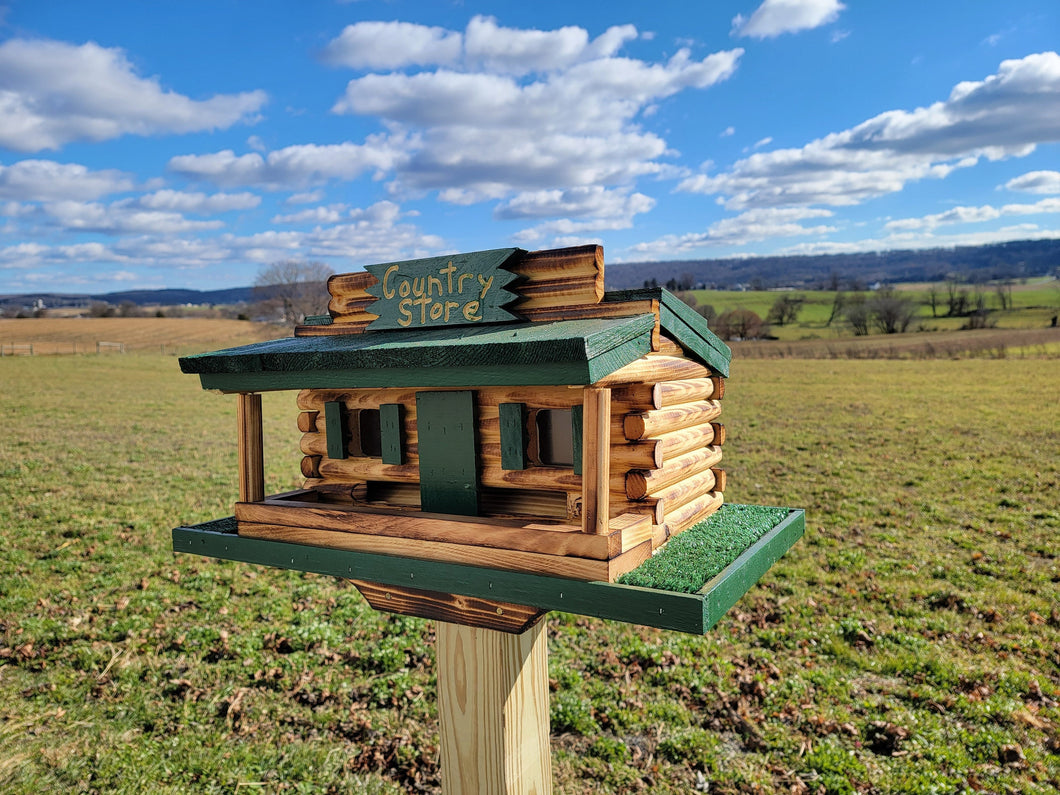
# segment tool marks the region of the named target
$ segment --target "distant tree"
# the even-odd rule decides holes
[[[255,293],[264,305],[275,310],[285,324],[295,325],[302,322],[307,315],[326,313],[329,298],[326,286],[327,279],[335,272],[323,262],[288,259],[269,264],[260,271],[255,281]]]
[[[871,321],[871,317],[865,296],[861,294],[856,294],[848,298],[844,311],[844,316],[852,331],[857,336],[863,336],[868,334]]]
[[[787,325],[796,322],[805,299],[801,296],[785,294],[776,299],[767,316],[767,322],[777,325]]]
[[[759,315],[751,310],[741,308],[737,308],[724,313],[717,318],[716,333],[725,340],[743,340],[760,339],[768,334],[768,327]]]
[[[111,317],[115,316],[116,312],[115,308],[107,302],[99,301],[95,301],[90,304],[88,308],[89,316],[98,318],[103,317]]]
[[[931,309],[933,318],[938,317],[937,312],[940,299],[938,287],[934,282],[928,287],[927,302]]]
[[[843,316],[843,312],[847,301],[846,295],[843,291],[836,289],[834,296],[830,315],[825,326],[830,326],[837,320]]]
[[[118,307],[118,313],[120,317],[130,318],[131,317],[138,317],[142,315],[142,313],[137,305],[133,301],[127,300],[121,302]]]
[[[688,291],[692,289],[694,285],[695,279],[693,273],[686,272],[680,275],[678,282],[678,289],[682,291]]]
[[[966,289],[960,286],[960,283],[954,278],[950,278],[946,280],[947,296],[947,315],[951,317],[957,317],[962,316],[967,312],[968,304],[968,294]]]
[[[713,330],[715,329],[718,316],[715,307],[711,304],[701,304],[695,307],[697,312],[705,319],[709,328]]]
[[[698,302],[694,294],[690,291],[676,292],[676,296],[683,302],[690,307],[695,308]]]
[[[1002,312],[1013,308],[1012,299],[1012,280],[1005,280],[998,283],[995,288],[1001,307]]]
[[[916,305],[913,300],[900,294],[892,288],[884,288],[879,290],[867,301],[865,305],[873,324],[882,333],[890,334],[895,333],[904,333],[908,328],[916,312]]]

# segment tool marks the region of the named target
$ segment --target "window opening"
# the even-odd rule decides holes
[[[574,443],[572,425],[572,411],[561,409],[541,409],[536,414],[536,423],[538,439],[538,450],[540,463],[547,466],[572,467],[574,462]]]

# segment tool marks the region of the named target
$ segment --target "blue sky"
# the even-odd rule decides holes
[[[110,2],[31,0],[0,4],[0,293],[40,291],[85,292],[168,287],[216,288],[251,284],[262,266],[283,259],[321,260],[339,272],[360,270],[364,264],[515,245],[531,250],[600,241],[608,262],[859,251],[1060,237],[1060,5],[1053,0],[847,0],[759,0],[685,3],[459,2]]]

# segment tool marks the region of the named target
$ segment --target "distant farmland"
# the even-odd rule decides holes
[[[122,343],[126,352],[144,352],[184,354],[245,344],[289,335],[291,331],[281,326],[236,320],[187,318],[36,318],[0,320],[0,344],[5,355],[28,355],[30,345],[34,355],[96,353],[98,343]],[[102,351],[118,350],[117,346],[103,345]]]

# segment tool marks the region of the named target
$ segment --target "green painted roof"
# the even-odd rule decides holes
[[[709,329],[705,319],[673,294],[663,288],[646,288],[605,293],[603,300],[607,302],[621,302],[650,299],[659,301],[660,324],[663,333],[678,343],[691,358],[699,360],[724,377],[728,377],[732,353],[730,348]]]
[[[569,385],[591,384],[649,352],[654,315],[643,315],[625,318],[576,320],[547,323],[496,324],[488,326],[370,332],[359,334],[292,337],[180,358],[182,372],[199,375],[204,388],[226,391],[261,391],[287,389],[408,386]]]

